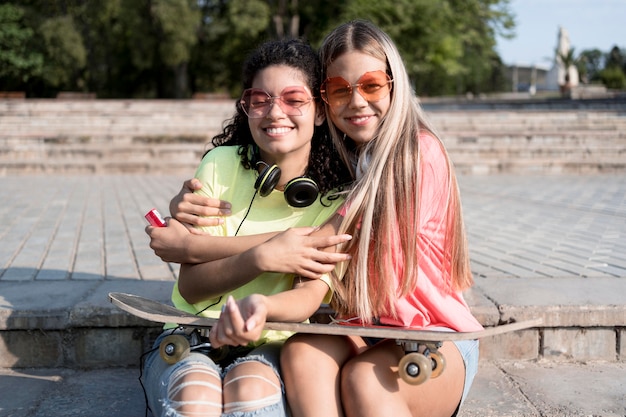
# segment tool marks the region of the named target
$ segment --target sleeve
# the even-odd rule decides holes
[[[446,155],[442,145],[439,140],[429,134],[420,134],[421,160],[421,170],[420,174],[421,178],[420,191],[420,228],[426,227],[430,228],[434,226],[436,228],[440,226],[444,220],[450,192],[450,172]]]
[[[206,197],[212,198],[220,195],[220,190],[216,189],[217,159],[218,149],[216,148],[205,155],[202,160],[195,173],[195,177],[202,183],[202,188],[193,193]],[[222,226],[197,227],[203,231],[213,235],[222,235]]]

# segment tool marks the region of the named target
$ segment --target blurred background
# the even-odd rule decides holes
[[[354,18],[368,18],[389,33],[401,51],[416,89],[422,97],[479,95],[506,92],[549,90],[554,87],[541,82],[550,70],[550,65],[504,63],[500,53],[507,40],[515,40],[519,21],[511,0],[501,0],[274,0],[1,0],[0,5],[0,91],[28,98],[51,98],[70,91],[95,98],[191,98],[232,97],[239,94],[240,71],[243,59],[249,51],[268,38],[298,36],[307,38],[316,48],[330,30],[341,23]],[[555,24],[551,33],[540,42],[549,45],[553,56],[569,67],[576,67],[581,83],[602,85],[610,89],[626,89],[626,52],[617,45],[624,39],[615,39],[609,50],[576,48],[577,41],[584,45],[583,39],[572,39],[570,48],[560,55],[556,52],[559,28]],[[600,8],[600,2],[585,2],[591,8]],[[526,2],[517,1],[514,6],[523,10]],[[564,10],[576,2],[561,1]],[[525,28],[534,23],[525,21]]]

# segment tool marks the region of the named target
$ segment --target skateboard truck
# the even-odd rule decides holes
[[[398,370],[400,378],[411,385],[418,385],[423,383],[430,378],[436,378],[442,373],[445,368],[445,358],[438,350],[443,344],[442,342],[420,343],[416,341],[404,341],[400,340],[395,342],[404,349],[405,355],[400,359]]]
[[[216,349],[212,348],[211,344],[206,337],[201,336],[195,333],[191,334],[191,343],[186,336],[179,334],[174,334],[164,337],[159,346],[159,350],[160,356],[166,363],[170,365],[174,364],[188,356],[193,351],[198,351],[209,355],[214,361],[218,361],[226,357],[228,350],[227,346]]]

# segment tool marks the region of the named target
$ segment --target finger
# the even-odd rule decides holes
[[[253,332],[259,325],[263,326],[262,325],[265,320],[265,316],[259,312],[261,311],[255,310],[252,315],[246,318],[244,325],[244,328],[245,332]]]
[[[219,200],[221,199],[212,198],[208,197],[206,202],[208,206],[212,207],[217,208],[223,213],[230,213],[231,208],[231,204],[227,201]]]
[[[320,279],[326,274],[330,273],[334,269],[334,265],[327,265],[317,264],[317,267],[311,268],[304,268],[298,271],[296,275],[300,276],[304,278],[313,279]]]
[[[215,226],[223,223],[225,221],[221,218],[217,217],[201,217],[196,215],[180,212],[177,215],[177,220],[189,226],[198,226],[202,227],[211,226]]]
[[[332,264],[332,266],[339,262],[343,262],[351,259],[352,258],[350,254],[338,252],[332,252],[318,251],[313,255],[313,260],[319,264]]]
[[[230,335],[233,333],[228,315],[226,314],[227,306],[223,305],[222,309],[222,313],[219,318],[217,323],[213,327],[209,335],[209,339],[214,347],[218,347],[226,345],[234,345],[234,344]]]
[[[243,333],[245,333],[245,321],[237,304],[232,296],[229,296],[227,301],[225,310],[222,315],[226,314],[228,319],[230,323],[229,332],[227,332],[228,337],[230,338],[232,343],[240,345],[244,345],[247,344],[247,340],[243,337]]]
[[[346,242],[351,240],[352,236],[348,234],[343,234],[339,235],[335,235],[322,237],[313,237],[313,245],[318,248],[325,248],[335,246]]]
[[[205,232],[205,231],[199,228],[189,225],[186,224],[186,226],[191,234],[200,235],[205,235],[210,234],[209,232]]]
[[[188,209],[184,211],[188,211],[195,210],[195,214],[202,215],[229,215],[231,210],[231,205],[229,202],[218,199],[196,194],[188,193],[183,196],[183,201],[180,202],[179,207]]]
[[[185,181],[185,184],[189,190],[193,191],[198,190],[202,188],[202,184],[200,180],[196,178],[192,178],[192,179]]]
[[[209,335],[209,340],[212,348],[219,348],[225,345],[221,342],[219,336],[219,324],[215,324],[211,329]]]

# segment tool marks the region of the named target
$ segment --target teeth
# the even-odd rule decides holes
[[[283,134],[287,133],[291,131],[291,128],[285,127],[279,127],[277,128],[267,128],[266,131],[269,134]]]
[[[355,117],[351,118],[352,121],[357,123],[360,122],[365,121],[370,117],[368,116],[364,116],[362,117]]]

